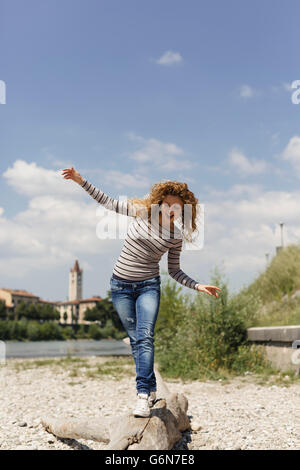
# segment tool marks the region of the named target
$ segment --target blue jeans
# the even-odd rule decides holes
[[[154,329],[159,310],[160,300],[160,290],[161,280],[160,275],[147,280],[137,281],[122,281],[111,277],[110,282],[111,293],[113,306],[117,312],[130,340],[131,348],[136,367],[136,385],[137,393],[149,393],[157,390],[156,378],[154,371]]]

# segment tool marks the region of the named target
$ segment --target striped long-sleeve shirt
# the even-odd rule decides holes
[[[122,250],[113,268],[113,273],[120,278],[126,280],[137,281],[150,279],[159,275],[159,262],[165,252],[168,252],[168,271],[169,275],[182,285],[193,289],[197,288],[198,283],[182,271],[180,267],[180,256],[182,249],[182,239],[180,230],[176,228],[168,230],[152,220],[150,226],[147,217],[138,215],[136,206],[129,202],[125,201],[119,201],[110,197],[101,190],[92,185],[88,180],[83,179],[81,186],[100,204],[106,208],[120,214],[126,215],[134,218],[128,229]]]

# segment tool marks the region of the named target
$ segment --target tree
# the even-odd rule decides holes
[[[6,306],[5,301],[1,300],[0,301],[0,319],[6,319],[7,315]]]
[[[87,321],[96,321],[101,323],[101,326],[106,320],[105,311],[100,308],[97,306],[96,306],[92,308],[87,308],[84,314],[84,319]]]
[[[16,319],[24,318],[28,320],[37,320],[48,321],[59,320],[60,316],[59,312],[52,305],[48,304],[39,304],[31,303],[29,304],[23,301],[21,301],[17,306],[15,310],[16,315]]]
[[[58,310],[50,304],[38,304],[37,307],[38,317],[39,319],[45,321],[50,320],[59,320],[60,318],[60,314]]]
[[[98,321],[103,328],[109,319],[112,321],[113,326],[119,330],[123,330],[123,326],[117,313],[113,306],[111,299],[111,294],[109,290],[106,297],[96,303],[95,307],[91,309],[87,309],[83,318],[87,321]]]
[[[106,318],[111,320],[114,327],[118,329],[120,331],[124,330],[124,328],[122,324],[119,316],[115,309],[111,300],[111,292],[109,291],[108,290],[107,297],[103,299],[102,304],[103,307],[106,312]]]
[[[35,316],[36,311],[34,306],[33,304],[29,304],[29,305],[24,301],[22,299],[22,301],[18,303],[18,304],[15,308],[15,320],[22,319],[20,318],[32,319],[36,319],[36,314]]]

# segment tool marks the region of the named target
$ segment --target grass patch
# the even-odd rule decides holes
[[[268,267],[260,273],[256,280],[242,290],[239,295],[244,295],[250,299],[254,296],[259,299],[260,305],[257,311],[256,317],[250,326],[271,326],[294,325],[300,324],[300,298],[292,295],[298,290],[300,290],[300,243],[289,245],[279,252],[271,261]]]
[[[297,375],[294,370],[280,371],[273,369],[265,372],[266,373],[253,376],[253,380],[257,385],[266,386],[270,386],[275,385],[281,387],[288,387],[294,384],[300,384],[300,374]]]
[[[110,365],[106,364],[101,365],[97,365],[97,367],[86,371],[86,377],[91,378],[96,378],[106,376],[110,378],[117,379],[128,376],[131,377],[135,376],[135,370],[132,366],[132,364],[125,364],[121,365],[113,361],[109,361]]]
[[[17,371],[19,371],[41,367],[64,367],[75,364],[88,366],[88,360],[77,357],[67,356],[66,357],[57,359],[53,358],[38,359],[30,360],[24,360],[12,363],[12,367]]]
[[[105,361],[97,364],[97,359],[67,356],[62,358],[50,358],[18,361],[11,364],[11,366],[15,371],[19,372],[24,370],[40,368],[48,368],[61,369],[67,372],[70,378],[83,378],[83,377],[95,379],[105,377],[114,379],[118,379],[122,377],[135,376],[135,367],[133,358],[127,356],[104,360]],[[71,382],[68,383],[72,385],[80,382]],[[99,357],[99,360],[103,361],[103,357]]]
[[[112,366],[123,365],[127,365],[132,366],[134,363],[134,361],[132,357],[130,356],[121,356],[116,359],[108,360],[105,363],[106,366]]]

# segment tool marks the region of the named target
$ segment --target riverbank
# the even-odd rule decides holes
[[[77,358],[7,359],[5,365],[0,366],[0,388],[1,398],[0,421],[0,450],[13,449],[105,449],[106,445],[92,441],[59,439],[46,432],[40,423],[41,417],[46,415],[56,417],[63,415],[78,417],[108,416],[126,412],[135,402],[135,371],[132,357],[117,357],[101,357]],[[191,450],[198,449],[300,449],[300,382],[291,384],[276,384],[276,376],[269,382],[262,382],[258,376],[249,374],[226,382],[165,380],[171,391],[185,393],[189,403],[188,414],[202,426],[198,431],[185,432],[181,441],[174,448]]]
[[[127,356],[131,354],[130,348],[122,340],[110,339],[102,339],[98,340],[88,339],[74,339],[70,340],[65,340],[57,341],[53,340],[49,341],[5,341],[5,356],[8,358],[24,358],[47,357],[64,357],[68,355],[75,356],[118,356],[123,355]]]

